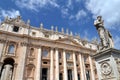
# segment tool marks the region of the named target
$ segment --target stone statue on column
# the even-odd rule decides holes
[[[102,16],[98,16],[96,20],[95,19],[94,24],[98,32],[101,42],[102,48],[100,50],[106,49],[109,48],[113,48],[113,46],[114,46],[112,37],[109,31],[104,28],[104,20],[102,20]]]

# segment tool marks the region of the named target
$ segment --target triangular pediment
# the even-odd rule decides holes
[[[57,39],[56,41],[61,43],[73,45],[81,45],[73,39],[69,38],[60,38],[62,39]]]

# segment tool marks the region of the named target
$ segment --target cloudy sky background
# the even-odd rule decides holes
[[[0,0],[0,21],[1,23],[4,19],[4,17],[8,16],[12,18],[16,17],[17,15],[21,15],[23,20],[26,22],[29,18],[30,19],[30,23],[32,26],[39,27],[40,23],[43,23],[44,27],[45,28],[50,29],[52,25],[53,26],[56,27],[57,25],[60,32],[62,27],[66,30],[67,28],[75,34],[79,34],[81,38],[85,39],[84,38],[89,40],[90,41],[95,38],[97,38],[99,39],[97,32],[93,24],[94,20],[95,18],[96,20],[96,16],[101,15],[103,18],[105,23],[105,28],[109,30],[113,36],[114,41],[115,45],[115,48],[120,49],[120,8],[120,0]]]

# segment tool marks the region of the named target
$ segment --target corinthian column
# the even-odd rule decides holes
[[[63,77],[64,75],[64,80],[68,80],[68,78],[67,67],[66,54],[64,49],[63,51],[63,59],[64,69],[64,73]]]
[[[56,47],[55,54],[55,58],[56,62],[55,60],[56,67],[55,72],[55,80],[59,80],[59,58],[58,49]]]
[[[91,79],[94,80],[95,80],[94,71],[92,61],[92,59],[90,55],[89,57],[90,68],[91,72],[90,70],[91,74]]]
[[[50,80],[54,80],[53,75],[54,71],[53,73],[54,68],[53,61],[53,48],[51,48],[50,55]]]
[[[3,53],[4,47],[3,45],[6,43],[2,44],[4,43],[0,43],[0,60]],[[1,67],[1,66],[0,65],[0,67]]]
[[[73,53],[73,57],[74,69],[74,80],[78,80],[77,72],[76,61],[76,57],[74,51]]]
[[[41,61],[42,51],[40,46],[38,49],[37,59],[36,72],[35,80],[42,80],[40,79],[41,75],[40,77],[41,73]]]
[[[23,80],[24,76],[24,71],[26,59],[27,47],[25,46],[20,46],[19,51],[18,50],[19,55],[18,62],[19,60],[16,70],[15,80]]]
[[[84,59],[81,53],[79,53],[79,58],[80,62],[79,60],[80,64],[80,68],[81,76],[81,80],[86,80],[85,68]]]

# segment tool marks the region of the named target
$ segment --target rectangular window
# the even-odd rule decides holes
[[[47,57],[48,55],[48,50],[44,49],[42,53],[43,57]]]
[[[15,50],[15,48],[14,44],[10,44],[8,47],[8,54],[14,54]]]
[[[46,36],[44,37],[49,38],[49,35],[47,34],[44,35]]]
[[[32,36],[35,36],[36,34],[36,32],[32,32]]]
[[[19,27],[18,26],[14,26],[13,29],[14,32],[18,32],[19,31]]]
[[[69,60],[71,55],[70,53],[66,53],[66,59]]]

